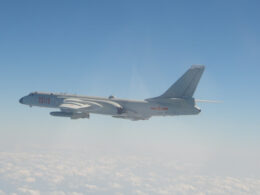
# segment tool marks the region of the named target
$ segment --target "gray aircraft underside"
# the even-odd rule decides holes
[[[188,71],[168,89],[165,93],[160,96],[139,101],[135,100],[119,99],[112,96],[108,98],[85,96],[51,93],[35,92],[23,97],[19,101],[20,103],[31,106],[35,106],[60,109],[56,111],[49,113],[53,116],[66,117],[70,117],[71,119],[88,118],[90,113],[108,115],[110,115],[116,118],[120,118],[134,120],[146,120],[153,116],[165,116],[188,115],[194,115],[200,113],[201,110],[195,105],[195,100],[193,96],[197,86],[205,68],[203,65],[192,65]]]

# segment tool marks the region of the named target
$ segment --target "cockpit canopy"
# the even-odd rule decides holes
[[[37,94],[37,92],[33,92],[29,94],[29,96],[33,96],[33,95]]]
[[[31,92],[28,96],[33,96],[38,94],[43,95],[55,95],[52,93],[40,92],[36,91],[35,92]]]

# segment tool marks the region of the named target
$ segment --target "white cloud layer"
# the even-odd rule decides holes
[[[62,195],[67,194],[72,194],[76,195],[85,194],[135,194],[139,195],[148,194],[240,194],[260,194],[260,179],[253,177],[238,177],[210,175],[199,173],[200,166],[187,163],[173,162],[163,159],[160,160],[148,157],[126,156],[111,156],[91,157],[87,153],[73,154],[75,153],[51,152],[34,153],[30,152],[22,153],[0,152],[0,195],[5,194],[29,194],[33,195],[44,194]]]

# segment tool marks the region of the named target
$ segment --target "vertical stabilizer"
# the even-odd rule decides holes
[[[203,65],[192,65],[189,70],[186,71],[181,78],[178,79],[165,93],[158,97],[156,98],[191,98],[193,95],[195,91],[201,77],[205,68]]]

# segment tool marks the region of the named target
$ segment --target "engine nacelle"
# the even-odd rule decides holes
[[[58,117],[69,117],[72,119],[89,118],[89,114],[87,113],[80,113],[64,112],[51,112],[50,115]]]
[[[125,109],[122,107],[117,107],[117,114],[121,114],[125,113]]]

